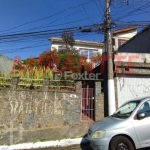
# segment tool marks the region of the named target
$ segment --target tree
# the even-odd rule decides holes
[[[65,30],[62,35],[62,39],[65,45],[66,49],[65,51],[69,51],[74,49],[73,48],[75,41],[73,37],[73,35],[72,31],[68,30]]]

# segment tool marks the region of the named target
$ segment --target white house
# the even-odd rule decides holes
[[[77,51],[78,50],[80,55],[83,55],[87,57],[87,59],[89,59],[93,56],[97,55],[99,52],[101,55],[104,47],[104,44],[102,42],[88,41],[75,40],[74,47]],[[53,38],[49,38],[49,39],[51,43],[51,49],[55,48],[59,51],[65,48],[64,42],[63,42],[62,38],[58,38],[52,37]]]
[[[117,30],[114,31],[112,37],[113,35],[113,40],[114,46],[113,44],[114,51],[117,51],[118,50],[118,46],[119,47],[126,42],[131,38],[137,34],[137,30],[138,26],[133,26],[131,27],[125,28]]]

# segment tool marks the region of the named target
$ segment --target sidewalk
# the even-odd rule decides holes
[[[32,143],[27,143],[12,145],[8,146],[4,145],[5,146],[0,146],[0,150],[22,150],[37,149],[35,150],[40,149],[41,149],[45,148],[43,149],[50,147],[56,147],[54,148],[62,147],[66,147],[75,145],[79,145],[84,144],[88,142],[87,138],[86,137],[84,138],[68,139],[59,140],[53,141],[40,142]]]

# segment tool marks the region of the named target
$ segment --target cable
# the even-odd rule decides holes
[[[145,4],[129,12],[128,12],[125,14],[115,19],[116,21],[117,19],[117,21],[121,19],[129,16],[130,15],[131,17],[131,13],[133,13],[137,11],[139,9],[140,9],[145,6],[149,6],[147,5],[150,4],[150,2],[149,2]]]
[[[0,32],[9,31],[15,29],[19,27],[21,27],[28,24],[36,22],[50,18],[62,13],[73,8],[75,8],[89,3],[93,1],[91,0],[85,3],[83,3],[73,7],[70,7],[59,12],[49,16],[39,19],[31,21],[25,23],[12,28],[6,30],[0,31]]]
[[[84,20],[89,20],[89,18],[85,18],[87,19],[82,19],[74,21],[61,24],[54,25],[48,26],[43,26],[30,29],[26,30],[19,30],[21,31],[11,32],[10,32],[6,34],[11,34],[20,33],[26,31],[31,31],[37,29],[47,28],[50,27],[54,27],[62,25],[71,24],[77,22],[86,21]],[[99,16],[99,15],[91,18],[95,19],[93,18],[98,18],[101,16]],[[45,24],[48,25],[50,24]],[[56,28],[55,30],[57,30]]]
[[[84,11],[87,15],[93,24],[94,24],[93,20],[91,18],[88,14],[83,5],[82,6],[82,7]]]
[[[102,14],[101,11],[98,6],[96,2],[96,0],[93,0],[96,6],[100,13],[101,14]]]

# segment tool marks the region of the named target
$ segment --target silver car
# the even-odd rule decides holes
[[[90,127],[88,131],[88,139],[90,143],[90,146],[95,150],[133,150],[145,147],[149,147],[150,145],[150,97],[145,97],[143,98],[135,99],[127,102],[120,107],[114,114],[101,120],[94,122]]]

